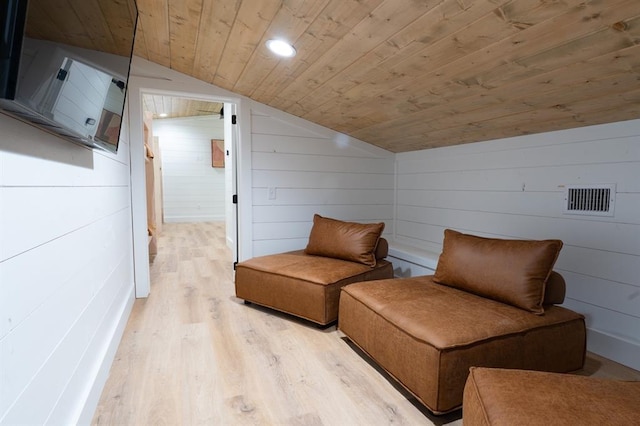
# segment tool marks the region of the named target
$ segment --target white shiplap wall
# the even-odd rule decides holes
[[[224,130],[223,121],[217,116],[197,117],[153,120],[153,135],[159,137],[162,163],[164,218],[165,222],[182,222],[221,221],[225,220],[225,168],[212,168],[211,155],[211,139],[224,139]]]
[[[370,145],[265,106],[254,103],[251,112],[252,151],[253,257],[306,247],[314,213],[343,220],[365,222],[385,222],[385,237],[393,234],[393,202],[394,168],[393,154]],[[276,198],[269,198],[269,190]]]
[[[0,424],[65,424],[88,423],[92,416],[134,299],[129,178],[128,141],[122,139],[118,155],[75,145],[0,113],[0,297]]]
[[[565,305],[586,315],[589,332],[588,346],[590,350],[640,370],[640,120],[444,148],[397,154],[397,172],[396,241],[440,252],[445,227],[486,237],[536,239],[559,238],[565,243],[555,268],[566,278],[568,287]],[[562,215],[565,184],[617,184],[615,217]]]

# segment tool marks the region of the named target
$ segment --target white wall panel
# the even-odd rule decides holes
[[[266,222],[254,224],[253,231],[254,239],[257,241],[285,239],[292,240],[290,239],[303,240],[307,240],[312,226],[312,221],[305,221],[303,222]],[[305,244],[299,248],[306,246],[306,241]]]
[[[253,170],[259,170],[263,169],[270,170],[299,171],[304,171],[308,172],[319,171],[325,173],[374,173],[392,175],[394,171],[393,163],[387,159],[329,156],[310,155],[300,154],[266,153],[253,153]]]
[[[382,196],[389,198],[393,198],[393,190],[389,189],[349,189],[337,188],[331,189],[321,188],[317,188],[311,191],[305,188],[296,188],[278,187],[276,191],[276,200],[269,199],[269,193],[268,188],[256,187],[253,191],[253,197],[254,205],[326,205],[330,204],[339,205],[350,204],[373,205],[379,202]]]
[[[4,242],[0,248],[0,260],[4,260],[15,255],[70,233],[79,227],[86,226],[118,211],[129,207],[130,197],[128,186],[109,186],[107,187],[20,187],[0,188],[0,196],[3,201],[2,219],[15,224],[0,231],[0,239]],[[60,200],[69,200],[61,203]]]
[[[258,219],[253,223],[262,223],[289,222],[306,221],[311,224],[315,213],[328,217],[339,218],[341,220],[358,222],[389,222],[390,227],[393,221],[386,219],[393,216],[393,209],[392,205],[333,205],[314,206],[304,205],[299,206],[295,205],[288,206],[255,206],[253,210]]]
[[[13,406],[7,419],[9,424],[12,414],[17,415],[15,421],[22,418],[25,423],[44,424],[48,411],[30,411],[30,415],[38,417],[30,419],[24,417],[26,408],[34,401],[53,406],[76,371],[76,363],[66,361],[84,353],[93,337],[92,331],[98,328],[107,310],[113,302],[115,295],[122,291],[123,283],[131,282],[131,264],[128,254],[120,252],[120,245],[106,237],[102,224],[96,224],[91,231],[100,241],[105,241],[104,248],[91,254],[91,259],[85,264],[78,264],[78,268],[65,283],[51,283],[58,289],[17,326],[0,345],[0,355],[10,373],[8,394],[25,389],[20,400],[25,410]],[[128,224],[121,221],[120,228],[128,229]],[[48,322],[52,324],[44,330],[42,324]],[[122,215],[126,221],[129,212]]]
[[[590,333],[598,337],[590,349],[602,351],[605,342],[614,343],[615,351],[602,354],[628,364],[628,353],[640,354],[640,315],[638,302],[640,291],[640,178],[640,120],[598,126],[400,154],[396,155],[397,173],[396,240],[438,252],[441,248],[444,228],[450,228],[486,237],[537,239],[556,238],[563,240],[564,246],[555,266],[567,279],[568,290],[566,305],[586,314]],[[571,184],[600,184],[616,184],[615,216],[607,217],[562,214],[565,186]],[[640,369],[640,355],[630,366]]]
[[[574,137],[567,137],[571,130],[506,139],[507,144],[495,144],[487,151],[458,149],[446,151],[450,148],[430,150],[414,153],[412,159],[402,160],[406,166],[405,173],[442,172],[484,170],[517,169],[531,167],[535,168],[574,165],[580,165],[591,162],[594,158],[598,158],[600,163],[620,163],[640,161],[640,149],[637,145],[635,136],[623,136],[589,135],[585,140],[578,140]],[[549,147],[553,147],[554,155],[550,156]],[[513,149],[517,143],[518,149]]]
[[[127,130],[122,131],[123,138],[117,155],[76,145],[0,114],[0,127],[4,130],[0,142],[0,314],[0,424],[46,424],[55,412],[55,424],[76,424],[83,410],[94,410],[100,390],[93,387],[105,379],[124,324],[133,301],[133,275]]]
[[[255,135],[261,134],[266,135],[278,135],[289,136],[295,139],[304,138],[317,138],[326,139],[326,134],[321,130],[314,129],[302,120],[296,121],[286,119],[278,119],[264,109],[261,110],[253,108],[251,117],[252,129],[252,133]],[[284,116],[279,114],[279,118]]]
[[[556,264],[559,269],[570,272],[578,273],[587,276],[615,282],[638,286],[638,256],[593,248],[587,248],[565,245]],[[579,280],[575,283],[579,284]]]
[[[306,247],[314,213],[342,220],[361,222],[386,222],[385,236],[393,234],[394,171],[393,154],[281,112],[262,106],[255,105],[252,114],[252,175],[253,255],[258,256]],[[269,197],[269,189],[275,197]]]
[[[637,287],[633,285],[604,279],[588,275],[580,274],[557,268],[565,279],[575,284],[567,287],[566,298],[577,300],[634,317],[640,317],[640,303],[638,303],[639,292]]]
[[[374,172],[368,173],[333,173],[298,171],[253,170],[252,175],[254,188],[260,188],[275,187],[315,189],[321,188],[328,189],[394,189],[394,183],[392,175]]]
[[[616,189],[621,192],[640,192],[640,182],[634,179],[637,172],[637,166],[632,163],[618,163],[614,169],[609,163],[602,164],[591,164],[586,174],[584,166],[572,164],[564,166],[515,168],[510,166],[500,169],[455,170],[451,171],[416,173],[403,173],[398,176],[399,188],[420,190],[425,189],[459,191],[465,190],[476,191],[509,191],[513,192],[522,191],[523,183],[526,191],[557,191],[562,190],[562,185],[589,183],[614,183],[618,182],[621,187]]]
[[[632,224],[584,220],[584,216],[575,216],[567,215],[563,218],[559,218],[475,211],[470,207],[464,210],[453,210],[404,206],[399,206],[397,210],[398,216],[405,220],[418,223],[426,221],[433,225],[439,225],[443,228],[452,228],[467,232],[472,232],[482,236],[493,237],[543,239],[555,238],[563,240],[565,244],[581,247],[593,247],[601,250],[640,255],[640,226]]]
[[[362,149],[344,142],[344,138],[330,140],[326,137],[309,137],[275,134],[262,134],[256,133],[252,141],[254,152],[287,152],[292,154],[319,155],[335,156],[337,152],[344,157],[362,157],[366,158],[366,154],[363,154]]]
[[[458,190],[455,197],[451,197],[450,192],[443,190],[413,190],[397,190],[397,201],[399,205],[418,207],[463,210],[472,205],[476,207],[476,211],[485,212],[494,211],[496,205],[504,206],[503,213],[521,215],[561,218],[567,216],[562,213],[564,197],[564,191],[478,191]],[[619,222],[626,223],[640,224],[640,216],[636,212],[640,211],[640,193],[618,193],[616,195],[616,216]],[[592,221],[610,221],[609,217],[583,216],[581,220]]]
[[[164,221],[169,222],[189,222],[225,220],[225,169],[212,167],[211,139],[224,139],[224,122],[216,116],[153,120],[153,136],[158,136],[161,150],[162,168]]]
[[[262,256],[275,253],[281,253],[290,251],[303,249],[306,247],[308,240],[308,235],[303,238],[295,239],[286,239],[264,240],[255,240],[253,244],[254,256]]]

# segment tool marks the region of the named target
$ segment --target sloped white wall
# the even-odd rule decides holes
[[[386,237],[393,235],[393,214],[394,156],[389,152],[254,102],[251,109],[252,155],[253,255],[258,256],[306,247],[314,213],[342,220],[364,222],[384,222]]]
[[[212,168],[211,147],[211,139],[224,139],[224,125],[218,116],[197,117],[153,120],[153,135],[158,136],[161,151],[162,167],[164,215],[165,222],[188,222],[225,221],[225,168]]]
[[[92,416],[134,299],[128,149],[125,130],[117,155],[76,145],[4,115],[0,114],[0,286],[0,424],[65,424],[88,423]]]
[[[445,227],[487,237],[536,239],[559,238],[565,243],[555,268],[566,278],[568,288],[565,306],[585,314],[589,330],[588,347],[592,351],[640,370],[640,120],[444,148],[398,154],[396,237],[398,241],[440,252]],[[566,215],[562,213],[565,184],[617,184],[615,217],[604,217]]]

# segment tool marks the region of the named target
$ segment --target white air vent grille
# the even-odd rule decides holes
[[[609,185],[570,185],[566,187],[564,213],[568,214],[592,215],[599,216],[613,216],[615,197],[615,184]]]

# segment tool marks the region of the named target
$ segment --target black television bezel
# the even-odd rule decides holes
[[[5,0],[0,11],[0,22],[3,26],[0,42],[0,112],[10,116],[66,140],[92,148],[98,148],[116,155],[119,145],[126,103],[126,99],[129,83],[139,12],[136,1],[132,0],[135,11],[133,22],[131,46],[127,59],[128,64],[126,73],[120,74],[126,78],[124,93],[124,99],[120,113],[121,122],[118,128],[118,135],[114,145],[96,138],[92,139],[84,137],[73,130],[45,117],[36,111],[26,107],[16,100],[19,83],[20,69],[22,58],[28,15],[29,0]]]
[[[28,1],[24,0],[6,0],[0,10],[0,21],[2,24],[2,36],[0,40],[0,98],[12,100],[15,99],[21,51],[25,28]]]

